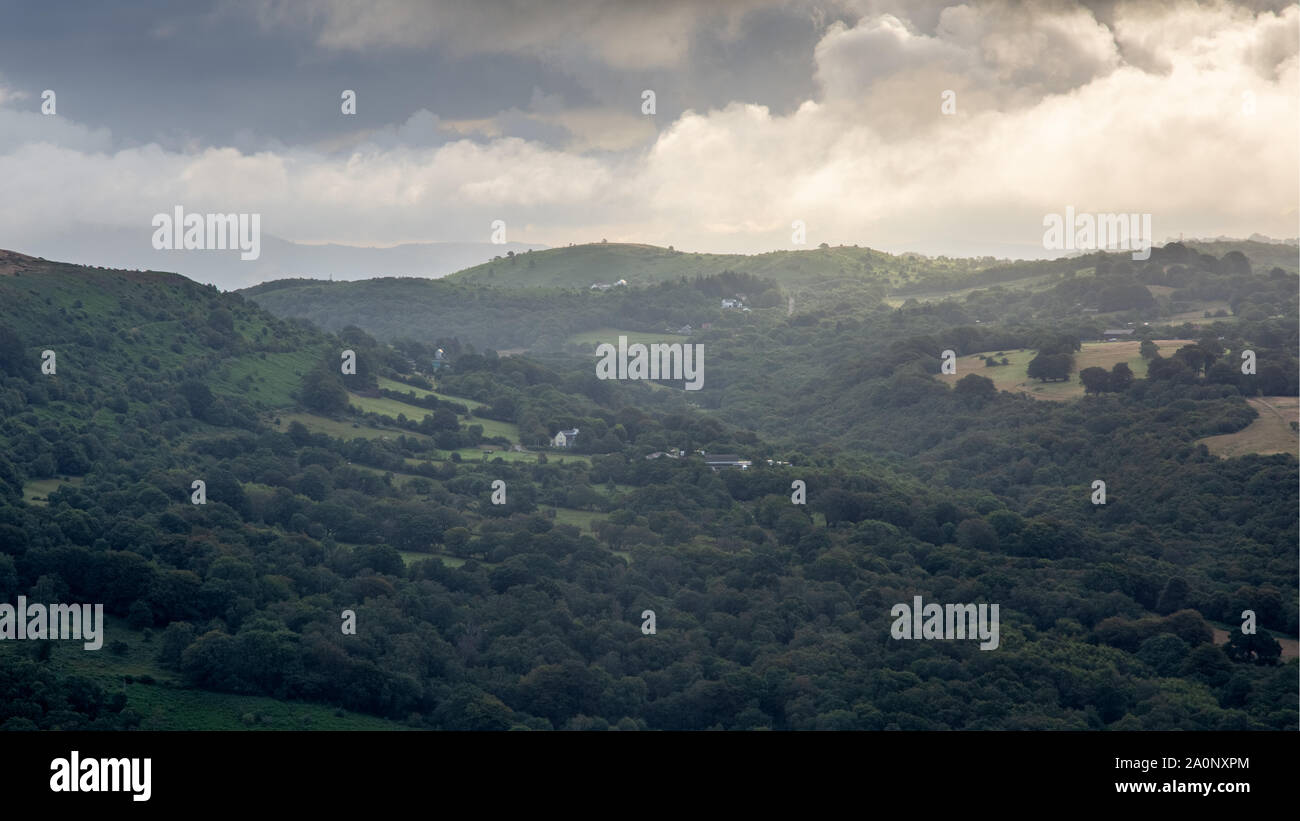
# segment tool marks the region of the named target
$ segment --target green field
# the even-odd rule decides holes
[[[225,694],[186,688],[179,674],[159,666],[156,661],[161,630],[155,630],[152,642],[145,642],[143,631],[131,630],[124,620],[106,616],[101,649],[89,651],[78,641],[53,641],[47,665],[61,675],[80,675],[95,681],[110,694],[125,690],[129,706],[142,716],[141,730],[398,730],[406,728],[396,722],[315,704],[277,700],[265,697]],[[30,651],[35,642],[0,642],[0,663],[8,663],[8,658]],[[128,646],[125,654],[119,655],[109,649],[110,642],[121,641]],[[125,682],[126,677],[153,676],[155,683]]]
[[[355,438],[379,439],[403,436],[425,439],[430,439],[427,435],[410,431],[393,429],[389,430],[380,429],[359,423],[359,427],[354,428],[351,421],[338,421],[314,414],[298,412],[277,415],[281,420],[281,425],[276,428],[282,432],[287,431],[290,424],[295,421],[299,422],[314,433],[322,433],[349,441]]]
[[[539,453],[530,451],[522,452],[503,450],[484,451],[478,448],[463,448],[456,451],[463,462],[475,462],[484,461],[484,454],[487,454],[486,461],[491,461],[499,457],[506,462],[538,463]],[[546,453],[548,462],[562,464],[564,460],[590,465],[590,461],[586,457],[567,454],[559,458],[550,453]]]
[[[80,477],[69,477],[61,479],[57,478],[31,480],[23,485],[23,500],[28,503],[43,505],[47,504],[47,497],[57,489],[65,484],[78,485],[84,480]]]
[[[437,396],[436,393],[409,385],[382,376],[377,378],[377,383],[380,388],[394,391],[401,393],[413,392],[417,397],[422,398],[430,396]]]
[[[578,333],[571,336],[566,340],[566,344],[587,345],[596,346],[602,343],[617,345],[619,336],[626,336],[629,344],[673,343],[686,341],[688,336],[665,333],[653,333],[623,330],[608,328],[601,328],[595,330]]]
[[[1286,453],[1297,454],[1297,433],[1290,428],[1291,421],[1300,421],[1297,414],[1299,402],[1296,397],[1273,396],[1269,397],[1252,397],[1246,400],[1260,415],[1247,426],[1238,432],[1212,436],[1197,440],[1217,456],[1227,458],[1244,455],[1249,453],[1262,454]]]
[[[467,427],[471,425],[480,425],[483,429],[483,436],[487,438],[503,437],[514,443],[519,443],[519,433],[517,424],[473,416],[461,417],[462,423]]]
[[[989,351],[982,354],[1000,360],[1005,356],[1009,364],[1005,366],[987,367],[977,354],[959,357],[956,362],[956,374],[942,374],[937,377],[950,385],[971,372],[991,379],[998,390],[1021,393],[1038,398],[1054,400],[1066,400],[1084,396],[1084,388],[1078,377],[1078,371],[1095,366],[1109,370],[1118,362],[1127,362],[1136,378],[1146,378],[1147,362],[1139,355],[1140,341],[1132,340],[1117,342],[1097,342],[1083,343],[1080,351],[1075,354],[1075,368],[1067,382],[1043,382],[1027,377],[1027,366],[1037,353],[1031,349],[1008,350],[1001,352]],[[1168,356],[1183,345],[1190,344],[1193,340],[1155,340],[1161,356]]]
[[[441,554],[413,551],[398,551],[400,556],[408,566],[419,561],[430,560],[439,560],[445,565],[449,567],[457,568],[463,565],[466,560],[461,558]]]
[[[598,521],[604,519],[608,514],[595,511],[585,511],[569,508],[554,508],[556,514],[555,523],[570,525],[577,527],[584,532],[590,535],[594,535],[593,525]]]
[[[392,484],[399,487],[414,479],[421,478],[425,478],[417,475],[379,469],[369,466],[354,463],[350,466],[359,470],[379,476],[392,475]]]
[[[364,412],[371,412],[391,417],[395,420],[400,413],[413,420],[421,420],[426,415],[431,415],[433,411],[392,399],[364,397],[349,392],[349,403]],[[518,426],[513,423],[483,418],[470,415],[463,415],[458,417],[463,426],[480,425],[483,429],[483,435],[488,438],[503,437],[516,444],[519,440]],[[470,411],[484,404],[469,399],[449,396],[430,391],[419,390],[387,379],[380,379],[380,387],[388,387],[392,390],[412,390],[423,396],[434,396],[442,400],[464,404]]]
[[[960,289],[898,294],[891,295],[883,300],[890,308],[899,308],[910,299],[920,302],[942,301],[948,299],[963,300],[972,293],[994,287],[989,285],[979,285]],[[1041,274],[997,283],[997,287],[1020,290],[1037,291],[1047,290],[1060,282],[1059,274]],[[1080,269],[1080,274],[1090,273],[1093,268]]]
[[[348,403],[366,413],[375,413],[388,416],[396,419],[399,414],[411,419],[418,421],[426,415],[432,415],[433,411],[388,398],[382,398],[364,397],[354,393],[348,393]]]
[[[208,381],[215,393],[236,396],[242,394],[245,386],[253,399],[268,408],[289,407],[295,404],[294,394],[300,386],[302,375],[312,368],[319,357],[319,351],[306,350],[288,353],[249,354],[223,364]]]

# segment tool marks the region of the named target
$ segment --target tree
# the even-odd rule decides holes
[[[1162,633],[1143,641],[1137,653],[1139,659],[1153,668],[1159,675],[1167,677],[1177,675],[1186,661],[1189,651],[1189,645],[1174,634]]]
[[[340,412],[346,409],[348,404],[348,394],[342,383],[339,375],[322,368],[316,368],[309,372],[303,379],[300,395],[300,399],[305,407],[316,412],[329,414]]]
[[[196,631],[193,625],[187,622],[171,622],[163,633],[158,654],[158,661],[160,665],[173,669],[179,668],[184,650],[192,644],[196,637]]]
[[[1206,366],[1209,359],[1205,351],[1195,344],[1190,344],[1180,348],[1174,353],[1174,358],[1182,362],[1190,369],[1193,374],[1199,374],[1202,369]]]
[[[1247,635],[1235,629],[1223,651],[1233,662],[1252,662],[1259,665],[1272,665],[1277,663],[1281,652],[1281,645],[1274,639],[1262,631]]]
[[[473,552],[470,543],[472,534],[466,527],[454,527],[447,530],[443,537],[444,545],[448,553],[455,557],[468,558]]]
[[[1109,376],[1109,390],[1113,392],[1123,392],[1129,389],[1133,382],[1135,377],[1129,365],[1125,362],[1119,362],[1113,366]]]
[[[210,389],[202,382],[196,379],[188,379],[180,386],[179,391],[188,403],[192,417],[199,419],[204,419],[213,402],[213,395]]]
[[[1040,353],[1028,364],[1027,375],[1031,378],[1035,378],[1044,381],[1069,381],[1069,372],[1073,365],[1073,357],[1067,353],[1049,354]]]
[[[956,528],[956,540],[958,545],[966,549],[987,551],[995,549],[998,545],[998,533],[992,524],[982,518],[970,518],[962,521]]]
[[[1155,305],[1155,301],[1150,292],[1145,286],[1139,284],[1131,283],[1104,287],[1099,294],[1099,307],[1102,312],[1110,312],[1130,310],[1142,310],[1151,308]]]
[[[7,373],[15,375],[21,373],[24,366],[25,350],[22,340],[16,332],[8,326],[0,325],[0,369]],[[36,365],[32,363],[31,368],[35,371]]]
[[[1186,383],[1195,381],[1195,374],[1183,360],[1174,358],[1164,358],[1157,356],[1150,360],[1148,367],[1148,379],[1155,381],[1169,381],[1179,383]]]
[[[954,388],[955,393],[975,399],[983,399],[996,396],[997,390],[993,381],[977,374],[969,374],[959,379]]]
[[[1149,339],[1146,339],[1141,342],[1139,350],[1140,356],[1145,359],[1152,359],[1158,355],[1159,346]]]
[[[1079,378],[1085,388],[1086,393],[1098,394],[1110,390],[1111,386],[1110,375],[1104,368],[1094,366],[1083,369],[1079,373]]]
[[[1185,607],[1189,589],[1184,579],[1178,576],[1171,576],[1167,582],[1161,594],[1156,607],[1157,612],[1166,615],[1171,614]]]
[[[1182,676],[1202,681],[1212,687],[1220,687],[1227,683],[1232,674],[1231,663],[1220,648],[1212,644],[1203,644],[1190,651],[1180,673]]]

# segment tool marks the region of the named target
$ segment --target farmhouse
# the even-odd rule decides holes
[[[557,433],[552,441],[552,445],[557,448],[568,448],[572,447],[579,433],[578,428],[567,430],[562,430]]]
[[[1122,337],[1126,337],[1130,336],[1134,333],[1134,329],[1108,329],[1103,332],[1103,338],[1107,341],[1117,341]]]

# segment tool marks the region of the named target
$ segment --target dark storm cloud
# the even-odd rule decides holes
[[[608,238],[706,250],[760,251],[789,245],[793,220],[806,222],[810,242],[862,243],[891,250],[1042,256],[1041,219],[1072,204],[1082,210],[1152,212],[1160,234],[1294,236],[1299,8],[1288,4],[1014,2],[1010,0],[770,0],[634,3],[617,0],[441,0],[262,0],[184,5],[6,4],[0,0],[0,246],[55,256],[72,231],[91,223],[127,230],[122,242],[148,241],[150,217],[182,203],[189,212],[260,213],[266,234],[302,243],[486,242],[495,219],[509,224],[509,240],[556,245]],[[58,116],[40,115],[42,89],[58,90]],[[339,112],[342,89],[358,92],[357,116]],[[656,113],[640,112],[645,89],[656,92]],[[941,94],[957,101],[950,117],[940,110]]]

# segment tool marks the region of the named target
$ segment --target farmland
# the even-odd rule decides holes
[[[998,390],[1024,394],[1035,398],[1055,400],[1068,400],[1083,396],[1084,390],[1082,383],[1078,381],[1077,372],[1089,367],[1101,367],[1108,370],[1118,362],[1127,362],[1137,379],[1146,377],[1146,361],[1139,354],[1140,341],[1133,341],[1083,343],[1081,350],[1075,354],[1075,368],[1069,381],[1044,383],[1028,378],[1027,366],[1037,353],[1031,349],[985,352],[957,358],[956,374],[944,374],[937,377],[951,385],[966,374],[975,373],[991,379]],[[1179,347],[1194,342],[1186,339],[1155,340],[1162,356],[1169,356]],[[1000,361],[1004,355],[1008,362],[1006,366],[987,367],[980,356],[990,356]]]
[[[1212,453],[1225,458],[1254,453],[1263,455],[1281,453],[1297,454],[1297,432],[1291,428],[1292,421],[1299,421],[1300,401],[1295,397],[1253,397],[1245,400],[1260,413],[1258,417],[1245,428],[1237,432],[1208,437],[1200,440]]]

